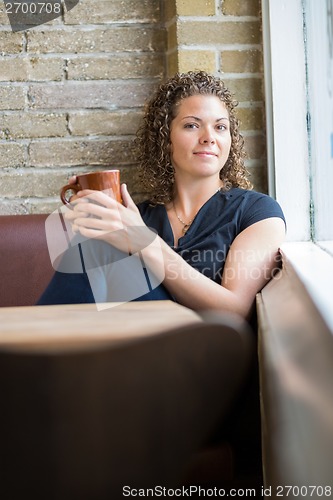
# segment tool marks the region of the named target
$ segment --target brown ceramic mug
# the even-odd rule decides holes
[[[121,203],[122,201],[120,189],[120,170],[106,170],[104,171],[100,171],[82,174],[76,176],[76,183],[63,186],[60,192],[60,198],[65,205],[69,205],[70,201],[66,196],[67,192],[77,193],[79,191],[86,189],[104,191],[119,202]]]

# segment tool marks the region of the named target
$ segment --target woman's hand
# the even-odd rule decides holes
[[[71,222],[73,231],[79,233],[83,236],[89,239],[97,239],[102,240],[125,252],[131,253],[135,253],[141,250],[147,246],[156,238],[156,234],[146,226],[137,207],[128,192],[126,184],[121,184],[121,191],[123,204],[118,203],[116,200],[105,193],[100,191],[86,190],[79,191],[76,196],[71,199],[72,210],[69,210],[64,217]]]

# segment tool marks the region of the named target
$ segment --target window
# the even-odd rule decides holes
[[[270,194],[278,200],[286,215],[288,230],[288,242],[282,249],[285,256],[291,263],[333,332],[333,299],[331,291],[333,279],[333,198],[331,193],[333,184],[333,43],[332,39],[333,25],[333,0],[262,0],[264,60],[267,127],[268,166]]]

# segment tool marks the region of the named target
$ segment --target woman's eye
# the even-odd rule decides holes
[[[227,130],[227,126],[223,124],[219,125],[218,124],[217,128],[220,132],[221,131]]]
[[[189,124],[185,124],[184,128],[191,129],[197,128],[198,126],[197,124],[193,123],[187,123]]]

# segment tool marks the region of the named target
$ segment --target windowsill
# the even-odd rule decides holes
[[[313,485],[332,485],[333,445],[333,406],[331,381],[333,376],[333,297],[331,292],[333,276],[333,257],[316,244],[309,242],[288,243],[282,244],[282,270],[268,283],[257,297],[257,303],[259,330],[259,360],[264,484],[276,493],[281,485],[297,485],[309,488]]]
[[[333,242],[326,241],[316,244],[309,242],[289,242],[282,245],[281,250],[283,265],[286,266],[291,265],[293,268],[328,327],[333,335],[333,296],[332,292],[333,274]]]
[[[321,248],[331,255],[333,261],[333,241],[318,241],[316,244]]]

